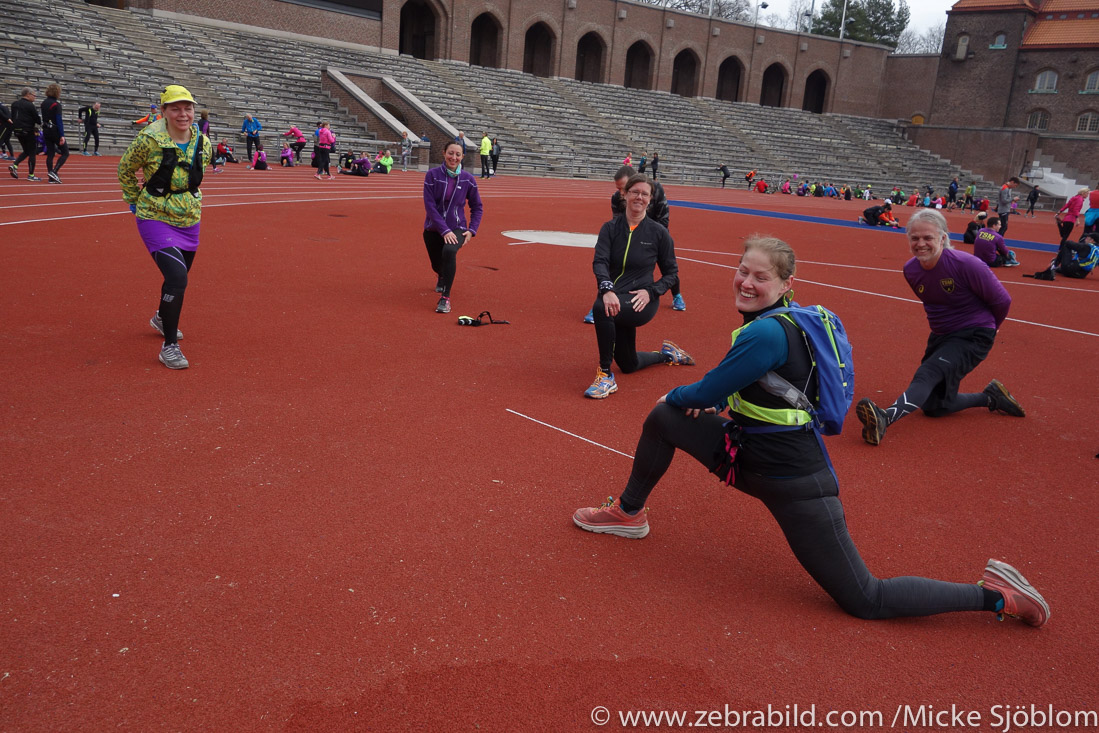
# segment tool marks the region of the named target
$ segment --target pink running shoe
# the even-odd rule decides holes
[[[1040,627],[1048,621],[1051,615],[1048,604],[1042,596],[1026,579],[1022,574],[1011,565],[994,559],[990,559],[978,584],[987,589],[999,592],[1004,597],[1004,606],[1000,614],[1015,617],[1034,627]]]
[[[585,530],[596,533],[606,533],[634,539],[644,538],[649,532],[649,526],[647,520],[648,507],[643,509],[633,516],[628,515],[620,508],[619,500],[609,496],[606,502],[599,507],[580,508],[573,514],[573,521],[577,526]]]

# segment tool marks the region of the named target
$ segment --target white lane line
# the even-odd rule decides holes
[[[835,289],[916,304],[920,304],[920,301],[914,299],[895,296],[864,290],[810,280],[803,278],[797,278],[802,282]],[[1007,321],[1083,335],[1099,337],[1099,333],[1090,332],[1008,317]],[[680,257],[676,259],[727,269],[736,269],[734,266],[688,258]]]
[[[509,408],[505,408],[507,412],[560,432],[627,458],[633,459],[633,455],[622,452],[563,429],[513,410]]]

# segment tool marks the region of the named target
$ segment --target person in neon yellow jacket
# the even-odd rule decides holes
[[[480,177],[483,179],[491,177],[490,157],[492,148],[492,142],[487,131],[485,131],[481,140],[479,149],[482,171]]]

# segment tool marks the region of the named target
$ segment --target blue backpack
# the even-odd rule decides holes
[[[826,435],[840,435],[845,417],[851,406],[854,394],[854,377],[852,349],[842,322],[834,313],[819,305],[804,307],[794,302],[789,307],[777,308],[766,313],[760,317],[788,316],[804,335],[818,380],[818,396],[815,405],[802,391],[772,371],[758,382],[770,393],[784,398],[794,407],[809,412],[813,418],[813,428]]]

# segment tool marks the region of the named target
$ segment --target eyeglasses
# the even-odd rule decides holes
[[[634,190],[630,190],[632,191],[628,191],[626,195],[635,198],[651,198],[652,194],[650,192],[646,192]]]

